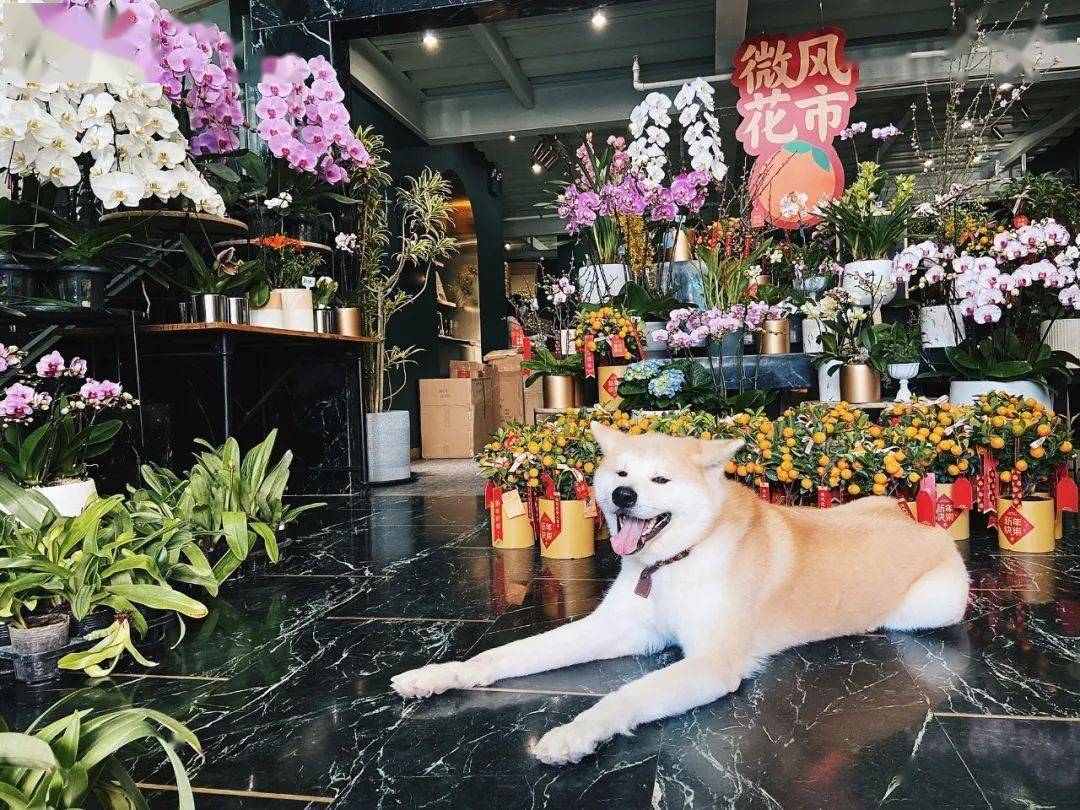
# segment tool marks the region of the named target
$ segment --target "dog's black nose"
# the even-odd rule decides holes
[[[632,488],[624,486],[618,486],[612,493],[612,500],[617,507],[622,508],[628,508],[633,506],[637,500],[637,493]]]

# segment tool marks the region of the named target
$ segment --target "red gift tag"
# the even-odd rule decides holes
[[[959,477],[954,482],[952,486],[952,502],[960,509],[970,509],[974,505],[972,485],[970,479],[966,477]]]
[[[819,486],[817,492],[817,502],[818,508],[832,508],[832,490],[825,486]]]
[[[523,336],[522,339],[521,347],[523,351],[523,360],[532,360],[532,342],[528,336]],[[527,371],[523,372],[527,375]]]
[[[596,375],[596,370],[595,355],[591,345],[587,343],[585,349],[583,358],[585,375],[588,378],[594,378]]]
[[[915,499],[916,505],[916,515],[919,523],[931,526],[935,525],[936,479],[932,472],[921,479],[918,492]]]
[[[1034,529],[1034,525],[1023,516],[1014,505],[998,516],[997,525],[999,530],[1011,545],[1015,545]]]
[[[766,502],[771,502],[770,485],[768,481],[763,480],[758,489],[760,499]]]
[[[616,335],[609,338],[609,344],[612,356],[615,357],[626,358],[628,354],[625,342],[622,337]]]
[[[510,340],[512,348],[522,348],[525,338],[523,329],[521,325],[517,323],[512,323],[510,326]]]
[[[1069,476],[1065,465],[1060,465],[1055,472],[1057,479],[1055,490],[1055,498],[1056,508],[1060,511],[1078,512],[1078,490],[1076,482]]]

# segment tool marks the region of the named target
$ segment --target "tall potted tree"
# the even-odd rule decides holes
[[[385,171],[385,150],[380,141],[375,146],[370,130],[360,129],[357,134],[371,150],[380,180],[365,193],[379,195],[381,202],[370,210],[361,202],[359,214],[375,218],[359,222],[353,249],[347,252],[351,259],[345,299],[359,308],[361,334],[377,339],[364,352],[364,372],[368,384],[364,393],[367,416],[368,462],[369,481],[376,483],[405,479],[410,475],[410,411],[392,409],[394,396],[403,389],[408,366],[419,349],[386,345],[387,324],[396,313],[423,296],[433,271],[457,250],[455,239],[447,234],[453,223],[450,204],[451,185],[439,172],[426,168],[416,177],[406,177],[403,184],[391,193]],[[419,289],[410,292],[401,286],[404,274],[424,277]],[[398,248],[390,257],[386,255],[393,237]],[[360,181],[370,185],[370,177]]]

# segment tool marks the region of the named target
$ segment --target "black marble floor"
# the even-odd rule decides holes
[[[558,808],[877,807],[1080,807],[1080,531],[1048,556],[1001,555],[986,535],[963,545],[975,587],[964,625],[924,634],[874,633],[813,644],[775,657],[734,695],[683,716],[645,726],[578,765],[553,769],[530,758],[529,748],[544,732],[590,706],[599,696],[677,658],[676,652],[579,666],[408,703],[389,690],[390,676],[428,662],[455,659],[574,619],[595,607],[618,565],[605,543],[592,560],[543,562],[535,551],[495,552],[489,545],[482,498],[462,496],[380,496],[313,514],[279,566],[262,575],[230,585],[178,645],[147,650],[160,665],[151,671],[132,667],[92,686],[79,700],[126,701],[167,711],[189,723],[203,742],[205,757],[189,761],[198,807],[212,809],[434,807]],[[81,677],[69,676],[44,689],[0,683],[0,715],[19,728],[63,694],[88,685]],[[154,755],[136,760],[135,776],[152,789],[153,807],[176,807],[168,771]]]

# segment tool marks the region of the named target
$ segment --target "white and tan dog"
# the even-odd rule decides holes
[[[891,498],[867,498],[828,510],[770,506],[745,486],[725,479],[724,465],[742,445],[742,441],[703,441],[654,435],[632,437],[594,423],[593,430],[604,452],[596,477],[597,498],[613,531],[612,548],[623,557],[621,572],[598,608],[591,615],[546,633],[489,650],[463,662],[434,664],[395,676],[392,687],[404,697],[421,697],[594,660],[655,652],[677,643],[685,658],[616,690],[566,724],[551,730],[534,746],[533,755],[550,765],[578,761],[616,734],[626,734],[640,724],[680,713],[732,693],[765,657],[799,644],[883,628],[910,630],[944,626],[960,622],[967,604],[968,578],[962,558],[946,532],[911,521]]]

